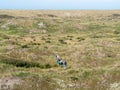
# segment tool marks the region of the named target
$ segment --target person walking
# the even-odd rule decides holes
[[[56,61],[60,60],[60,56],[56,53]]]
[[[56,61],[59,66],[61,65],[61,59],[58,53],[56,53]]]
[[[60,66],[63,67],[63,62],[61,58],[60,62]]]
[[[67,65],[66,59],[63,63],[64,69],[66,69]]]

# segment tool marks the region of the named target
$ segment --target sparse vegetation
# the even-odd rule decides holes
[[[13,90],[25,90],[23,89],[30,90],[110,90],[114,89],[119,88],[120,80],[120,47],[120,20],[119,22],[120,11],[95,11],[97,10],[91,11],[49,11],[39,11],[30,10],[32,11],[10,10],[0,10],[0,90],[10,90],[9,87]],[[55,55],[56,51],[60,55],[62,59],[67,61],[67,68],[59,67],[56,62]],[[17,84],[13,87],[6,84],[9,82],[14,82],[18,80]],[[2,86],[7,85],[4,87]]]

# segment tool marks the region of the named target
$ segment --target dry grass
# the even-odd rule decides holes
[[[31,90],[63,90],[111,90],[115,82],[119,86],[113,87],[115,88],[119,88],[120,78],[120,69],[119,71],[120,63],[120,42],[119,38],[120,34],[120,25],[119,27],[120,21],[119,22],[120,15],[120,11],[115,10],[111,11],[95,11],[97,10],[91,11],[88,10],[84,11],[51,11],[43,10],[39,11],[35,10],[25,10],[27,11],[21,10],[0,10],[0,78],[12,77],[16,77],[23,81],[21,85],[15,85],[14,88],[16,90],[24,90],[24,88]],[[58,52],[63,60],[67,60],[68,64],[67,69],[63,69],[56,64],[55,55],[56,52]],[[18,64],[23,65],[18,68]],[[26,65],[29,66],[26,69]]]

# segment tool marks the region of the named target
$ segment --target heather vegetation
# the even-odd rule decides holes
[[[0,90],[119,90],[120,88],[120,29],[120,11],[60,11],[35,11],[9,10],[0,10]],[[57,65],[55,56],[56,52],[59,54],[62,59],[67,61],[67,69],[62,68]]]

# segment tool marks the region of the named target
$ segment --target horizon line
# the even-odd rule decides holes
[[[120,9],[0,9],[1,10],[71,10],[69,11],[74,10],[79,10],[77,11],[82,10],[120,10]]]

